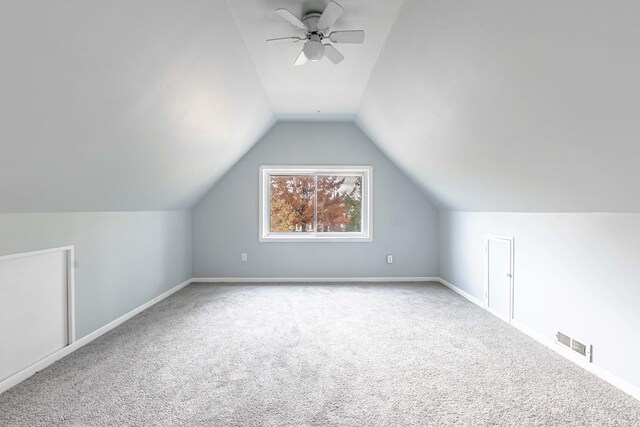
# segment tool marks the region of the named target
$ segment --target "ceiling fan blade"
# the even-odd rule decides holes
[[[298,57],[295,62],[296,67],[297,66],[300,65],[304,65],[307,61],[307,57],[305,56],[304,51],[301,51]]]
[[[282,17],[284,19],[300,30],[305,31],[307,31],[307,28],[303,22],[294,15],[289,10],[282,8],[278,9],[276,9],[276,13]]]
[[[332,42],[337,43],[351,43],[360,44],[364,42],[365,32],[361,30],[350,30],[348,31],[335,31],[329,34],[329,38]]]
[[[266,42],[271,42],[275,41],[288,40],[292,39],[294,40],[294,44],[295,43],[306,39],[304,39],[300,37],[290,36],[292,37],[282,37],[278,38],[266,39]]]
[[[332,62],[337,65],[338,64],[344,60],[344,56],[330,44],[325,44],[325,56]]]
[[[320,31],[326,30],[332,26],[336,22],[343,12],[343,8],[337,3],[331,0],[328,4],[325,10],[319,19],[317,24]]]

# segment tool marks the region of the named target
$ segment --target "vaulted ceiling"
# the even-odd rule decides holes
[[[339,0],[345,11],[331,30],[365,30],[367,42],[362,45],[341,44],[334,46],[347,58],[337,66],[326,59],[317,63],[300,66],[293,65],[302,48],[302,44],[285,41],[266,43],[264,39],[288,36],[300,36],[304,34],[273,12],[278,8],[286,8],[299,17],[309,12],[324,10],[328,0],[309,0],[305,1],[287,0],[259,1],[253,0],[228,0],[229,5],[234,15],[246,46],[255,65],[275,114],[282,119],[308,118],[313,119],[352,118],[357,112],[372,71],[399,10],[402,0]]]
[[[532,1],[487,0],[482,1],[406,0],[369,83],[359,111],[359,121],[368,135],[445,209],[489,211],[555,211],[640,212],[638,160],[640,148],[640,2],[631,0],[604,2],[596,0]]]
[[[197,0],[181,1],[170,0],[120,1],[96,0],[10,0],[2,3],[0,17],[0,212],[36,211],[158,210],[187,208],[194,204],[221,175],[244,154],[272,123],[273,113],[259,77],[226,1]]]
[[[282,6],[297,14],[325,8],[326,0],[138,0],[124,3],[99,0],[11,0],[3,2],[0,25],[0,212],[182,209],[191,207],[277,120],[355,120],[364,133],[444,209],[507,211],[603,211],[640,212],[638,160],[640,156],[640,48],[640,2],[628,0],[602,1],[588,0],[517,2],[506,0],[475,2],[452,0],[338,0],[346,10],[334,29],[364,29],[367,35],[364,45],[336,45],[347,59],[336,67],[327,61],[295,67],[293,63],[302,46],[289,42],[265,43],[266,38],[296,35],[296,30],[272,12]]]

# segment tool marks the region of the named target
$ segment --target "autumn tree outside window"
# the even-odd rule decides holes
[[[371,228],[372,224],[371,199],[372,167],[368,166],[334,166],[292,167],[262,166],[260,170],[261,212],[259,241],[327,241],[360,242],[372,240]]]

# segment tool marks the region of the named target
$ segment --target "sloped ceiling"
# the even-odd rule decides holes
[[[640,168],[640,2],[579,0],[555,1],[443,1],[406,0],[373,73],[359,111],[359,122],[364,131],[444,208],[473,211],[640,211]]]
[[[189,208],[259,137],[271,124],[273,114],[262,85],[226,2],[205,0],[173,1],[147,0],[143,1],[65,0],[47,1],[12,0],[2,2],[0,20],[0,212],[129,210],[157,210]]]
[[[125,2],[94,0],[11,0],[3,2],[0,25],[0,212],[182,209],[191,207],[277,119],[354,120],[386,154],[444,209],[494,211],[640,211],[638,160],[640,156],[640,48],[640,5],[637,1],[545,0],[536,2],[433,0],[338,0],[346,10],[334,29],[363,29],[368,33],[364,46],[337,45],[347,59],[337,67],[325,61],[296,68],[293,63],[302,46],[287,42],[267,44],[265,38],[297,34],[295,29],[272,12],[282,6],[297,14],[325,8],[327,0],[140,0]]]

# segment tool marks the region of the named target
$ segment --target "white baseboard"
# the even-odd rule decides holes
[[[346,282],[439,282],[441,278],[435,277],[204,277],[200,278],[193,278],[191,283],[264,283],[285,282],[289,283],[293,282],[306,283],[314,282],[319,283]]]
[[[17,373],[5,379],[0,382],[0,394],[54,363],[55,362],[87,344],[109,331],[115,328],[136,315],[160,301],[166,298],[191,283],[191,279],[182,283],[118,318],[76,341]]]
[[[577,357],[572,354],[570,350],[567,350],[556,343],[553,339],[549,338],[542,334],[515,320],[512,320],[511,324],[525,334],[588,371],[633,397],[640,400],[640,389],[606,370],[593,363],[589,363],[582,357]]]
[[[437,281],[453,291],[454,292],[460,295],[471,302],[481,307],[486,309],[485,303],[465,291],[461,289],[450,283],[442,278],[438,277]]]
[[[80,339],[61,349],[0,382],[0,394],[9,389],[78,349],[84,346],[148,308],[183,288],[191,283],[236,283],[240,282],[255,283],[282,282],[430,282],[439,282],[439,277],[320,277],[314,278],[306,277],[302,278],[268,277],[259,278],[253,277],[240,278],[236,277],[192,278],[182,283],[96,330]]]
[[[0,382],[0,394],[36,373],[94,340],[148,308],[183,288],[191,283],[238,283],[242,282],[251,283],[297,282],[306,283],[316,282],[321,283],[344,282],[438,282],[475,304],[486,309],[485,304],[478,299],[440,277],[318,277],[314,278],[306,277],[301,278],[271,277],[246,277],[242,278],[234,277],[208,277],[203,278],[192,278],[182,283],[78,340],[6,379]],[[640,401],[640,389],[594,364],[573,358],[568,354],[552,340],[515,320],[510,324],[525,334],[604,380]]]
[[[640,400],[640,388],[633,385],[600,367],[592,363],[587,362],[584,358],[574,357],[574,355],[562,348],[551,338],[549,338],[512,318],[511,325],[523,333],[588,371],[633,397]],[[439,282],[478,306],[486,309],[485,304],[476,298],[452,284],[441,278],[437,278]]]

